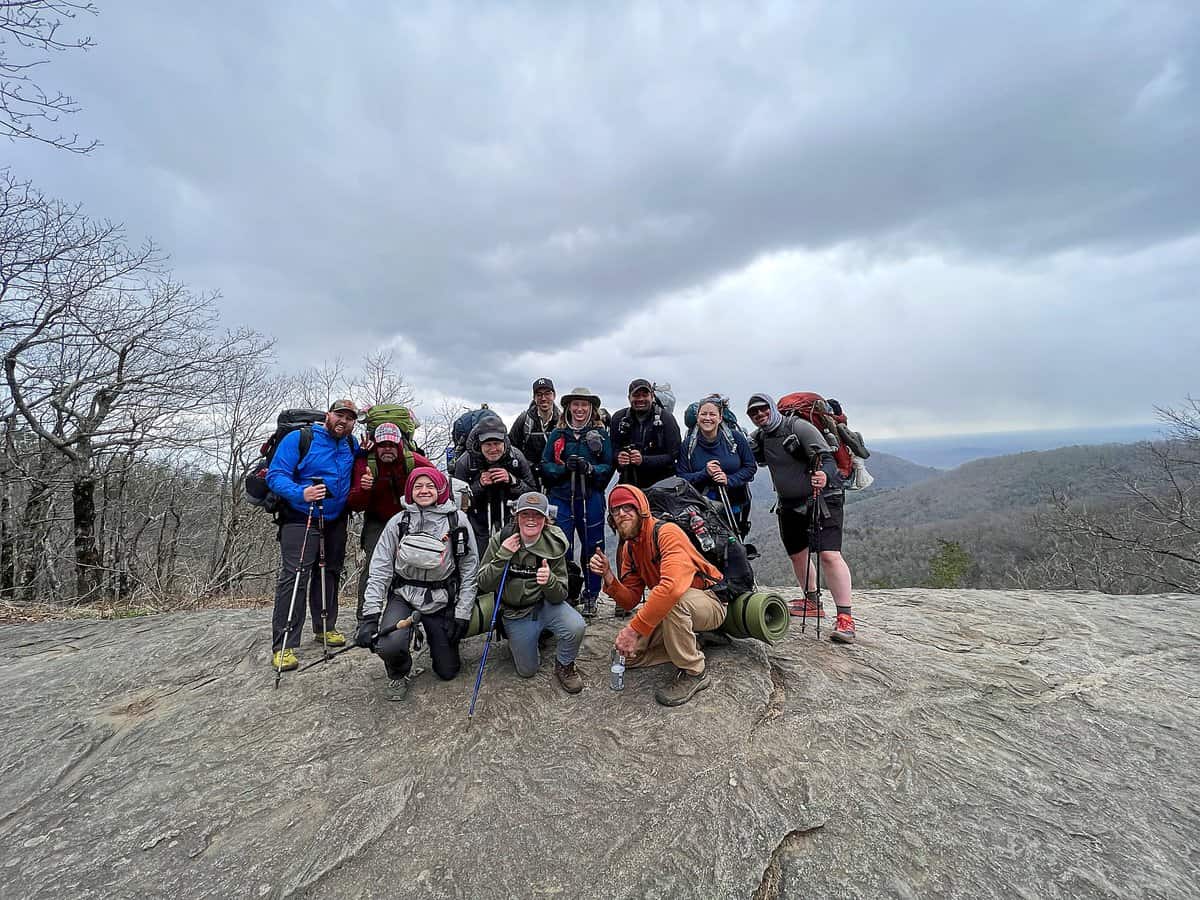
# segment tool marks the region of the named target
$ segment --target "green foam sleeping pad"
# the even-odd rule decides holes
[[[495,602],[494,593],[482,593],[477,595],[476,602],[472,605],[469,628],[466,637],[472,637],[486,634],[490,626]]]
[[[791,617],[787,604],[779,595],[766,592],[748,592],[740,595],[728,604],[726,619],[719,630],[732,637],[757,639],[772,644],[778,642],[788,633]]]

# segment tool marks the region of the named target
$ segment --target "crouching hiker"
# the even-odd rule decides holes
[[[573,694],[582,691],[583,681],[575,666],[586,625],[580,613],[565,601],[568,593],[566,556],[569,543],[563,531],[549,521],[549,500],[541,493],[527,492],[517,500],[514,523],[492,536],[480,566],[478,585],[480,591],[496,591],[506,566],[508,574],[500,604],[500,619],[507,636],[516,670],[521,677],[529,678],[536,674],[540,665],[539,638],[543,630],[549,630],[556,637],[555,676],[565,692]]]
[[[472,605],[475,601],[478,554],[472,530],[458,509],[445,476],[437,469],[419,466],[408,476],[401,511],[387,523],[377,542],[371,562],[361,621],[356,634],[356,642],[373,650],[384,661],[389,681],[385,693],[386,700],[400,701],[406,697],[410,686],[412,626],[388,630],[419,610],[430,653],[433,670],[443,680],[453,679],[460,670],[459,642],[466,634]]]
[[[619,484],[609,494],[609,522],[620,538],[616,556],[618,575],[614,574],[602,549],[598,549],[589,562],[590,571],[602,578],[605,592],[623,609],[632,609],[641,601],[646,588],[651,589],[642,607],[616,636],[615,651],[625,657],[626,667],[647,667],[671,661],[677,671],[671,683],[655,691],[656,701],[667,706],[679,706],[710,685],[705,659],[696,634],[720,628],[727,612],[712,589],[722,584],[722,574],[700,554],[679,526],[652,518],[647,498],[639,488]]]
[[[792,615],[802,617],[823,617],[815,570],[809,552],[814,541],[838,615],[830,641],[847,644],[855,641],[855,627],[851,606],[851,573],[841,554],[844,513],[843,482],[827,442],[812,424],[796,416],[783,416],[770,395],[760,393],[750,396],[746,413],[757,428],[749,442],[757,461],[768,468],[778,497],[777,510],[780,537],[792,564],[798,583],[803,586],[804,597],[790,603]]]

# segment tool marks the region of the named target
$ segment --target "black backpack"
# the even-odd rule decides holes
[[[724,584],[713,589],[725,603],[755,587],[754,574],[744,547],[738,536],[731,531],[722,510],[697,491],[695,487],[681,477],[674,476],[658,482],[645,491],[652,515],[657,521],[653,535],[657,561],[660,557],[658,533],[663,524],[669,522],[681,528],[704,558],[718,569],[724,577]]]
[[[285,507],[285,501],[269,489],[266,478],[270,464],[283,438],[294,431],[300,430],[298,451],[294,477],[298,477],[299,466],[312,444],[312,426],[325,420],[326,412],[310,409],[285,409],[278,415],[276,430],[261,447],[259,457],[248,468],[242,479],[247,502],[277,516]]]
[[[477,425],[486,418],[494,418],[502,430],[507,431],[500,416],[483,404],[480,409],[468,411],[457,417],[453,423],[451,431],[452,442],[456,458],[468,449],[468,438]]]

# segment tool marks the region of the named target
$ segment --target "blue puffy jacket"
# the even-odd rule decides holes
[[[728,493],[735,504],[740,503],[746,496],[745,488],[755,477],[757,466],[748,440],[742,432],[723,425],[711,442],[705,439],[698,429],[690,431],[682,443],[677,464],[677,473],[692,484],[701,492],[714,499],[718,497],[715,483],[709,478],[706,467],[710,460],[717,460],[728,479]]]
[[[558,426],[549,436],[542,458],[541,473],[550,496],[565,500],[571,497],[571,478],[564,464],[571,456],[580,456],[592,464],[589,488],[590,492],[602,494],[611,477],[613,469],[613,454],[611,440],[608,430],[601,425],[589,425],[582,429]],[[587,439],[592,433],[601,437],[601,449],[596,453],[588,446]]]
[[[343,512],[351,488],[353,468],[358,446],[352,436],[336,441],[320,423],[312,427],[312,442],[297,471],[297,461],[301,428],[286,435],[280,442],[272,460],[267,475],[267,485],[272,492],[285,499],[292,509],[302,515],[307,514],[308,506],[303,497],[303,489],[311,485],[314,477],[322,477],[328,492],[323,502],[325,518],[335,519]]]

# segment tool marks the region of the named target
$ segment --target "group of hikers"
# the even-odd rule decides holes
[[[750,488],[760,467],[766,467],[775,488],[779,535],[803,591],[788,607],[793,616],[824,616],[811,546],[819,549],[819,564],[837,610],[831,641],[846,644],[855,641],[850,572],[841,554],[844,482],[827,435],[801,416],[783,414],[770,394],[752,393],[744,410],[756,428],[747,436],[723,397],[713,394],[689,408],[686,437],[648,379],[635,379],[628,387],[628,406],[608,416],[595,393],[578,387],[559,399],[549,377],[532,384],[532,401],[508,430],[496,414],[481,417],[445,473],[394,424],[384,421],[361,447],[352,435],[361,412],[350,398],[335,400],[321,422],[283,435],[270,460],[265,483],[278,498],[280,565],[274,602],[272,664],[278,673],[296,668],[307,603],[317,641],[327,648],[346,646],[348,637],[338,630],[338,594],[350,512],[363,512],[361,543],[369,561],[360,578],[354,643],[376,652],[387,670],[386,699],[405,699],[413,673],[414,642],[422,635],[437,677],[452,680],[461,668],[459,644],[469,633],[477,597],[496,593],[495,629],[506,637],[517,674],[530,678],[539,670],[542,635],[553,636],[556,680],[566,693],[580,693],[585,683],[575,661],[602,590],[625,622],[613,644],[629,668],[671,663],[675,674],[654,693],[658,702],[671,707],[685,703],[710,684],[699,635],[720,628],[727,612],[721,594],[723,576],[678,525],[656,521],[644,489],[676,475],[735,516],[744,539],[749,529]],[[613,561],[606,552],[605,524],[619,539]]]

